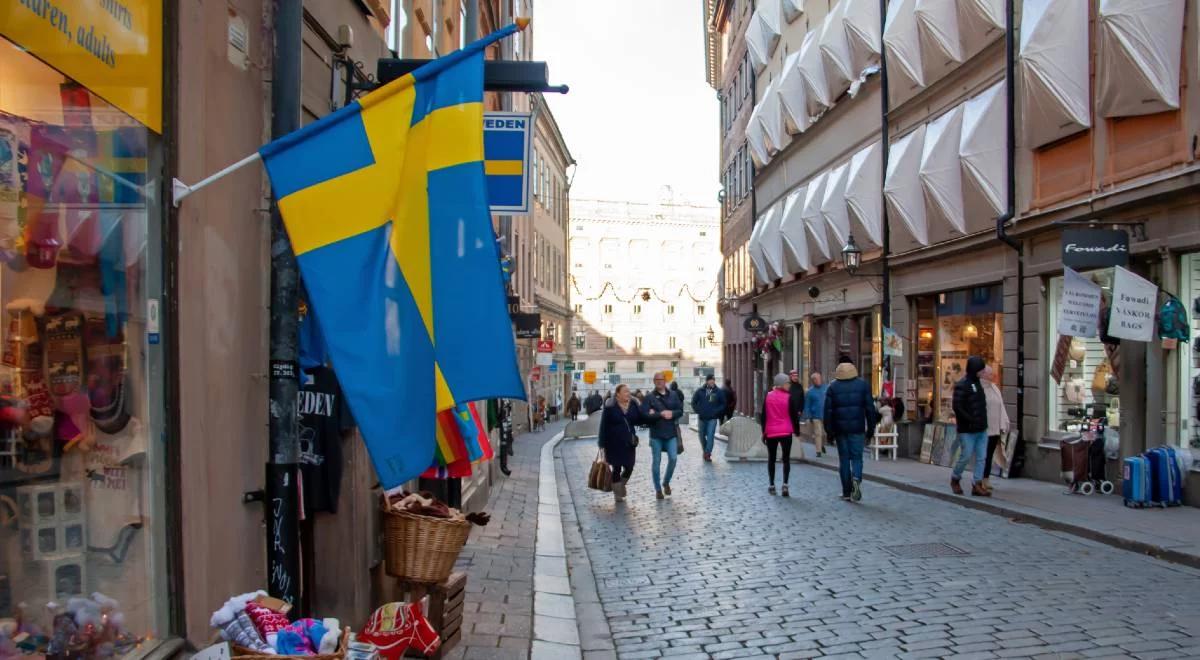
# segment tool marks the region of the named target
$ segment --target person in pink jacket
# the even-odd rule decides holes
[[[760,420],[763,431],[763,440],[768,446],[768,467],[770,483],[768,492],[772,495],[776,494],[775,479],[775,469],[777,454],[782,447],[783,478],[782,496],[789,497],[788,483],[790,474],[790,455],[794,435],[798,435],[798,417],[791,414],[789,385],[790,381],[788,374],[779,373],[774,378],[774,387],[764,399]]]

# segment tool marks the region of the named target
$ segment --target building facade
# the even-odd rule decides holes
[[[717,208],[675,202],[667,194],[659,204],[574,199],[572,210],[570,241],[571,269],[571,298],[574,315],[571,334],[575,388],[582,398],[593,389],[605,394],[621,382],[646,392],[653,387],[652,377],[655,372],[666,372],[688,392],[700,386],[708,372],[721,377],[721,328],[716,309],[719,249]]]
[[[902,448],[920,460],[945,464],[952,425],[951,390],[971,354],[983,356],[996,372],[1016,431],[996,460],[1026,476],[1059,480],[1059,441],[1103,424],[1112,446],[1109,475],[1119,479],[1119,459],[1161,444],[1197,447],[1197,352],[1173,338],[1115,342],[1069,335],[1058,325],[1068,243],[1064,230],[1114,228],[1128,237],[1126,269],[1157,286],[1156,311],[1174,298],[1189,310],[1192,336],[1197,332],[1196,254],[1200,221],[1193,192],[1197,154],[1192,140],[1200,115],[1194,110],[1196,44],[1182,37],[1197,29],[1197,8],[1183,3],[1106,9],[1081,1],[1015,3],[1012,68],[1006,55],[1006,18],[1001,3],[956,3],[936,9],[894,0],[883,15],[872,0],[839,0],[829,8],[768,0],[756,3],[746,38],[757,75],[754,107],[746,133],[754,163],[755,223],[748,246],[755,269],[754,291],[726,302],[792,326],[793,351],[765,351],[743,371],[764,379],[775,362],[807,371],[826,371],[839,353],[851,355],[879,393],[885,383],[905,405]],[[1109,301],[1118,272],[1110,265],[1081,269]],[[840,254],[852,236],[862,251],[862,267],[852,277]],[[1147,27],[1145,35],[1127,41],[1120,26],[1131,20]],[[1010,149],[1003,130],[1012,107],[1015,146]],[[894,333],[886,359],[880,347],[885,327]]]

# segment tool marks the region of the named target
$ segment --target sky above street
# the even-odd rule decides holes
[[[608,0],[599,3],[576,0],[537,0],[534,4],[534,58],[548,62],[551,84],[568,84],[572,90],[566,96],[550,94],[549,103],[578,164],[571,195],[576,199],[593,198],[636,201],[656,201],[663,186],[670,185],[677,199],[716,205],[718,189],[718,103],[715,91],[706,84],[701,3],[696,0]]]

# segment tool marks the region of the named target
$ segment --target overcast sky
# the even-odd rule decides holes
[[[548,62],[551,84],[568,84],[572,90],[566,95],[549,94],[549,103],[578,164],[571,197],[653,202],[662,186],[670,185],[677,197],[715,206],[719,187],[718,162],[718,104],[715,91],[706,84],[705,75],[702,3],[698,0],[606,0],[600,3],[577,0],[534,0],[534,58]]]

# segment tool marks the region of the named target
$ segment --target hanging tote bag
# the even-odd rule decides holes
[[[1091,387],[1094,393],[1104,393],[1108,385],[1108,379],[1111,374],[1111,368],[1107,360],[1097,366],[1094,373]]]
[[[605,453],[603,449],[599,449],[591,467],[588,480],[588,486],[590,489],[597,490],[604,492],[611,492],[612,488],[612,473],[610,468],[605,459]]]

